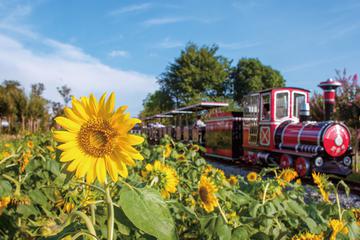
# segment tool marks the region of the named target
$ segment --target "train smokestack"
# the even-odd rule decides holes
[[[322,82],[318,85],[321,89],[323,89],[324,102],[325,114],[325,119],[323,120],[327,121],[331,119],[334,112],[335,105],[336,89],[341,86],[341,83],[330,78],[326,81]]]
[[[309,103],[306,103],[305,101],[301,104],[300,109],[300,122],[305,122],[310,120],[310,107]]]

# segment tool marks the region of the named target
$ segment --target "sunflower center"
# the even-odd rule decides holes
[[[206,187],[200,187],[199,192],[200,197],[202,201],[202,202],[207,203],[209,202],[209,193]]]
[[[114,145],[114,139],[117,135],[115,130],[111,127],[108,121],[101,119],[92,119],[87,122],[81,126],[80,132],[78,138],[79,144],[84,151],[88,154],[95,157],[103,157],[108,154],[112,152]]]

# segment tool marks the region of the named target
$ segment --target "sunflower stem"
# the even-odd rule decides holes
[[[94,226],[89,218],[85,213],[78,211],[74,211],[71,216],[71,220],[76,215],[80,217],[85,222],[86,226],[89,231],[92,236],[93,234],[93,239],[97,239],[96,231],[95,230]]]
[[[265,187],[264,194],[263,195],[262,204],[265,204],[266,200],[266,196],[269,185],[269,183],[267,183]]]
[[[339,220],[342,221],[342,214],[341,207],[340,203],[339,196],[337,189],[335,189],[335,192],[334,190],[336,196],[337,206],[338,206]]]
[[[92,224],[95,225],[96,224],[96,220],[95,209],[96,208],[95,204],[90,204],[91,216]]]
[[[105,183],[106,201],[108,209],[108,213],[107,224],[108,224],[107,229],[107,239],[109,240],[113,240],[114,224],[114,208],[110,192],[110,184]]]
[[[220,204],[218,203],[220,202],[217,202],[218,208],[221,214],[221,215],[223,218],[226,224],[228,223],[228,221],[224,212],[223,209],[222,209]]]

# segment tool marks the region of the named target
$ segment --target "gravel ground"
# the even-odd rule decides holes
[[[238,164],[224,161],[220,161],[208,160],[209,163],[215,167],[216,167],[223,170],[224,171],[226,175],[240,175],[244,177],[251,171],[255,170],[248,167],[243,167]],[[360,195],[355,193],[350,193],[349,197],[346,196],[345,192],[340,191],[339,193],[340,201],[343,207],[348,208],[360,208]],[[307,198],[308,199],[317,199],[321,200],[321,196],[316,189],[316,187],[312,185],[307,184],[306,186],[305,184],[305,202]],[[329,194],[329,198],[331,202],[336,203],[336,198],[334,194]]]

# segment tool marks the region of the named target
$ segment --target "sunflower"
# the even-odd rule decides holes
[[[155,161],[152,167],[148,167],[149,170],[152,171],[154,176],[153,181],[156,179],[156,181],[159,185],[161,194],[164,199],[166,199],[170,197],[170,193],[175,193],[177,189],[177,186],[179,182],[179,180],[175,170],[167,165],[157,160],[158,161]]]
[[[301,179],[300,178],[296,180],[296,184],[301,185],[302,183]]]
[[[257,181],[258,177],[257,173],[255,172],[250,172],[249,174],[248,172],[247,179],[249,182],[253,182]]]
[[[28,147],[32,149],[34,145],[32,141],[28,141],[27,144]]]
[[[317,234],[319,235],[308,232],[304,232],[306,233],[303,233],[296,235],[292,237],[292,240],[323,240],[324,238],[323,233]]]
[[[0,216],[1,214],[4,208],[5,209],[11,201],[11,199],[8,195],[7,197],[4,197],[0,199]]]
[[[144,139],[139,136],[128,134],[128,131],[141,121],[137,119],[130,118],[129,114],[125,114],[126,106],[121,107],[115,111],[114,109],[115,101],[115,96],[113,92],[106,102],[105,97],[105,93],[98,102],[92,93],[89,97],[83,97],[79,100],[72,98],[72,108],[64,107],[65,117],[58,117],[54,120],[66,130],[53,132],[56,141],[64,143],[56,148],[63,150],[59,161],[69,163],[67,170],[71,172],[75,172],[75,177],[80,178],[86,176],[86,182],[91,183],[98,179],[100,183],[104,183],[108,172],[113,182],[117,182],[119,173],[122,177],[127,177],[128,173],[127,166],[135,166],[134,159],[143,160],[142,155],[131,145],[136,145],[142,143]]]
[[[73,211],[72,210],[75,208],[75,204],[71,202],[66,202],[65,204],[64,202],[63,210],[65,213],[69,213]]]
[[[25,169],[28,164],[30,160],[28,159],[32,157],[32,155],[30,151],[28,151],[22,154],[22,160],[20,164],[20,173],[26,172],[25,171]]]
[[[3,145],[7,148],[10,148],[12,145],[8,143],[7,143]]]
[[[165,158],[169,158],[171,154],[172,151],[171,144],[167,144],[165,145],[164,156]]]
[[[228,180],[228,181],[230,184],[231,185],[236,185],[238,182],[238,180],[236,176],[231,175]]]
[[[46,146],[46,147],[50,152],[54,152],[56,150],[51,146]]]
[[[194,152],[198,152],[200,149],[199,145],[195,144],[191,146],[191,150],[196,151]]]
[[[327,178],[326,176],[319,173],[317,174],[314,172],[313,171],[312,175],[314,182],[318,187],[321,195],[323,199],[326,203],[330,203],[329,196],[328,192],[326,191],[326,187],[328,184]]]
[[[176,157],[177,160],[180,161],[186,161],[186,158],[184,154],[178,154]]]
[[[348,234],[348,229],[345,225],[343,221],[336,219],[331,219],[328,224],[331,229],[332,229],[332,233],[330,237],[330,240],[335,240],[338,233],[340,232],[346,235]]]
[[[360,209],[352,209],[352,212],[356,220],[358,226],[360,226]]]
[[[284,187],[285,185],[293,180],[297,177],[298,177],[298,173],[292,169],[288,168],[289,169],[283,169],[280,173],[277,178],[278,184]]]
[[[214,194],[218,191],[217,190],[216,186],[210,181],[210,179],[203,175],[200,180],[198,188],[198,193],[200,197],[201,202],[201,206],[205,209],[206,212],[212,212],[217,205],[218,207],[218,202],[217,198]]]

